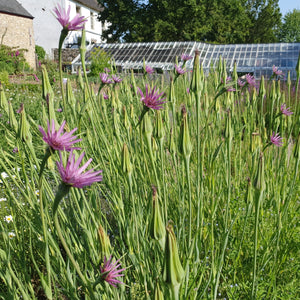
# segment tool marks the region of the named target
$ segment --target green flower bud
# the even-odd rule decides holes
[[[196,93],[200,93],[202,88],[201,87],[201,83],[200,64],[200,53],[198,49],[197,51],[196,49],[195,54],[193,69],[193,74],[190,86],[190,91],[196,94]]]
[[[129,176],[131,175],[132,171],[132,166],[130,160],[128,148],[126,144],[124,143],[122,151],[122,169],[123,173],[128,175]]]
[[[184,157],[190,157],[192,150],[192,144],[190,138],[188,123],[187,114],[185,107],[184,105],[182,108],[182,120],[179,145],[179,149],[181,153]]]
[[[111,245],[109,237],[106,232],[104,228],[100,225],[99,224],[98,231],[98,235],[100,243],[100,252],[101,258],[100,256],[100,261],[103,261],[104,257],[110,257],[111,253]]]
[[[20,109],[19,108],[20,118],[18,131],[18,135],[20,139],[26,142],[31,143],[32,141],[32,136],[30,131],[30,127],[26,117],[26,115],[23,103],[22,102]]]
[[[166,233],[165,225],[162,220],[161,211],[158,198],[157,191],[157,189],[153,184],[152,189],[152,196],[153,200],[152,213],[152,217],[150,225],[150,233],[152,238],[158,241],[160,245],[163,250],[165,249],[165,245]]]
[[[174,233],[172,225],[170,223],[166,226],[167,234],[165,249],[165,255],[164,272],[163,276],[165,281],[170,287],[172,296],[171,299],[177,300],[179,296],[179,291],[180,285],[183,279],[185,274],[179,258],[178,250],[177,246],[176,237]]]
[[[7,99],[2,85],[1,84],[0,82],[0,107],[5,110],[6,113],[9,114],[9,111]]]
[[[264,160],[263,153],[260,154],[260,156],[257,171],[256,176],[254,180],[254,187],[256,191],[264,191],[266,187],[265,183],[264,174]]]

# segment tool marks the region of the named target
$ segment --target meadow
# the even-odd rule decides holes
[[[288,74],[282,74],[275,67],[272,78],[257,81],[249,74],[240,78],[235,70],[228,75],[225,61],[220,58],[216,68],[205,75],[196,54],[193,72],[183,72],[186,56],[182,57],[177,66],[168,76],[152,74],[145,64],[144,74],[118,73],[113,66],[99,77],[97,86],[89,82],[84,69],[76,77],[58,85],[50,85],[47,71],[44,67],[42,84],[32,90],[16,84],[0,88],[0,145],[0,234],[0,299],[246,299],[298,299],[300,294],[300,235],[299,208],[300,112],[298,92],[299,70],[297,81],[291,81]]]

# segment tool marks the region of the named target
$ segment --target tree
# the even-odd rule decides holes
[[[113,0],[109,1],[101,0],[97,0],[104,9],[99,18],[100,21],[107,21],[111,23],[108,31],[104,32],[104,36],[109,41],[141,42],[160,41],[203,41],[215,43],[245,43],[272,42],[276,41],[275,29],[280,25],[281,20],[281,16],[278,4],[278,0],[150,0],[146,1],[130,0]]]
[[[277,41],[276,32],[281,24],[281,15],[278,0],[249,0],[247,5],[248,7],[248,14],[251,20],[249,35],[248,39],[245,41],[248,43],[268,43]]]
[[[283,23],[279,31],[279,40],[282,42],[300,42],[300,10],[295,8],[292,12],[288,12],[284,17]]]

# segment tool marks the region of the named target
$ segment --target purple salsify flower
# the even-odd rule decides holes
[[[103,92],[102,94],[104,99],[107,100],[109,99],[109,96],[105,93]]]
[[[189,95],[190,94],[190,90],[188,86],[186,89],[186,91]]]
[[[248,73],[248,75],[247,73],[245,77],[247,82],[250,86],[251,86],[255,87],[255,79],[253,75],[252,77],[252,75]]]
[[[246,83],[246,82],[240,79],[238,79],[237,82],[239,86],[239,87],[243,87]]]
[[[283,71],[278,69],[278,66],[277,68],[274,64],[272,68],[274,74],[275,74],[279,76],[283,75]]]
[[[104,67],[104,71],[107,73],[110,73],[112,71],[110,69],[106,67],[105,69]]]
[[[104,267],[100,266],[101,278],[111,285],[115,287],[117,287],[116,284],[124,284],[123,282],[115,278],[125,276],[121,272],[125,270],[125,268],[121,269],[117,269],[122,265],[120,264],[119,263],[120,259],[113,263],[112,262],[112,256],[107,260],[105,256],[104,257],[104,261],[103,266]]]
[[[37,82],[39,82],[39,79],[36,74],[33,74],[34,77]]]
[[[274,131],[271,137],[270,136],[271,143],[279,147],[281,147],[283,145],[282,140],[283,138],[279,136],[279,133],[275,134],[275,133]]]
[[[283,103],[280,108],[280,109],[282,113],[283,114],[287,116],[294,114],[292,113],[294,112],[290,111],[290,108],[286,108],[286,104],[284,103]]]
[[[58,112],[62,112],[64,110],[62,108],[58,108],[57,111]]]
[[[24,105],[25,104],[21,103],[19,108],[16,112],[16,113],[21,114],[24,109]]]
[[[149,85],[146,84],[145,87],[145,96],[142,91],[138,86],[138,91],[141,97],[140,101],[141,100],[147,108],[151,108],[157,110],[159,110],[163,108],[162,104],[166,103],[165,99],[165,96],[164,98],[160,98],[164,95],[164,92],[161,93],[160,94],[158,89],[155,91],[156,86],[155,88],[154,86],[152,90],[150,90]]]
[[[71,8],[69,4],[68,9],[67,11],[62,8],[58,3],[56,8],[53,10],[56,15],[57,20],[58,20],[65,30],[71,31],[80,30],[84,28],[84,23],[88,20],[81,16],[78,13],[71,21],[70,18],[70,10]]]
[[[183,53],[181,56],[181,60],[183,61],[187,61],[193,58],[193,57],[187,54]]]
[[[122,82],[122,78],[119,77],[115,75],[112,75],[112,78],[115,83],[119,83]]]
[[[55,150],[59,150],[70,151],[74,149],[80,150],[82,148],[78,147],[72,147],[74,143],[81,141],[81,139],[77,139],[77,136],[73,136],[72,134],[78,129],[76,128],[75,128],[69,132],[64,133],[63,131],[66,123],[66,121],[64,121],[58,131],[55,130],[55,123],[53,119],[51,127],[48,120],[47,123],[47,134],[41,126],[39,126],[39,130],[43,136],[43,140],[48,144],[51,149]]]
[[[236,91],[236,89],[232,87],[228,87],[227,90],[227,92],[232,92]]]
[[[179,66],[175,64],[175,69],[177,74],[180,75],[182,75],[187,71],[185,70]]]
[[[19,151],[17,147],[16,147],[14,148],[13,148],[12,152],[14,153],[18,153]]]
[[[17,57],[21,54],[20,53],[18,50],[15,52],[15,56]]]
[[[114,82],[109,78],[108,77],[109,75],[105,73],[101,73],[99,74],[101,82],[104,84],[110,84]]]
[[[60,162],[56,162],[62,181],[67,185],[74,187],[80,188],[91,185],[92,183],[102,181],[102,175],[98,175],[102,172],[102,170],[93,172],[93,168],[82,174],[82,173],[88,166],[92,161],[91,157],[83,166],[79,168],[79,166],[85,154],[85,151],[80,155],[77,161],[75,161],[75,155],[72,148],[65,168],[63,165],[61,152],[59,152],[60,158]]]
[[[41,66],[41,61],[39,59],[38,64],[40,68]]]
[[[153,74],[154,73],[154,69],[151,67],[147,65],[145,67],[145,72],[149,74]]]

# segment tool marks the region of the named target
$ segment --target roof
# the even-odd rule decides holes
[[[244,73],[253,73],[255,78],[259,78],[263,75],[268,78],[273,74],[272,67],[274,65],[280,68],[286,74],[290,71],[291,79],[296,79],[296,73],[295,69],[300,51],[300,43],[282,43],[260,44],[231,44],[225,45],[211,44],[200,42],[154,42],[150,43],[120,43],[110,44],[106,43],[100,44],[96,44],[86,52],[86,63],[89,64],[92,51],[95,49],[102,49],[112,57],[115,65],[125,70],[130,69],[141,70],[145,59],[146,64],[154,68],[169,71],[174,69],[175,60],[177,55],[179,62],[180,57],[183,53],[193,56],[196,49],[200,52],[200,58],[204,70],[207,74],[211,69],[216,67],[220,56],[226,60],[226,65],[229,71],[233,69],[235,62],[237,67],[237,72]],[[185,67],[190,70],[193,68],[193,59],[186,62]],[[79,55],[72,63],[74,67],[81,64]]]
[[[5,13],[20,16],[33,19],[34,18],[20,3],[15,0],[0,0],[0,13]]]
[[[73,1],[81,4],[98,12],[102,11],[103,10],[97,0],[73,0]]]

